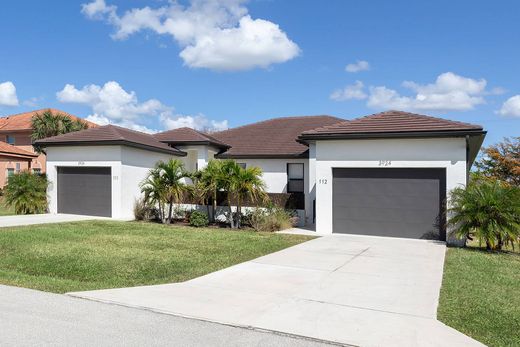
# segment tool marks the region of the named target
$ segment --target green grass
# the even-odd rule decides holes
[[[439,320],[489,346],[520,346],[520,254],[509,252],[490,252],[474,247],[464,248],[449,248],[447,252],[438,313]]]
[[[0,228],[0,283],[59,293],[107,288],[157,284],[184,281],[306,241],[313,237],[246,231],[232,231],[228,229],[198,229],[186,227],[134,222],[89,221],[83,222],[52,224],[22,227]]]
[[[6,205],[5,207],[4,198],[0,196],[0,216],[12,215],[16,214],[15,213],[13,208],[8,208]]]

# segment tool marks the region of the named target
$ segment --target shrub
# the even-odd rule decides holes
[[[34,174],[28,171],[23,171],[23,172],[15,174],[9,177],[7,185],[4,190],[5,198],[5,204],[9,207],[14,207],[15,213],[18,214],[30,214],[43,213],[47,212],[47,193],[46,193],[48,182],[45,175],[38,174]]]
[[[520,239],[520,188],[504,184],[500,181],[482,180],[476,180],[469,183],[466,187],[454,189],[451,194],[450,223],[455,228],[454,233],[457,237],[470,239],[477,238],[481,244],[485,243],[487,250],[501,250],[504,245],[514,245]]]
[[[257,231],[268,232],[272,232],[287,229],[293,227],[293,218],[292,214],[288,211],[284,209],[277,207],[270,207],[266,209],[257,208],[250,214],[249,219],[252,227]]]
[[[135,220],[142,221],[140,220],[145,221],[153,220],[158,218],[157,216],[158,214],[157,209],[152,206],[146,202],[147,201],[143,198],[139,199],[136,199],[134,205],[134,214]]]
[[[200,211],[193,211],[190,216],[189,222],[191,226],[198,227],[204,227],[208,226],[209,222],[208,216],[204,213]]]

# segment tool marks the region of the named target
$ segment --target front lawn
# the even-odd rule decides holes
[[[108,288],[158,284],[184,281],[306,241],[313,237],[244,231],[232,231],[228,229],[198,229],[187,227],[134,222],[96,221],[80,222],[6,228],[0,228],[0,283],[59,293]]]
[[[438,313],[439,320],[489,346],[518,346],[520,342],[520,255],[516,253],[492,253],[473,247],[464,249],[458,248],[449,248],[447,252]]]
[[[12,215],[16,214],[15,213],[13,208],[9,208],[6,206],[5,205],[4,199],[1,195],[0,198],[0,216]]]

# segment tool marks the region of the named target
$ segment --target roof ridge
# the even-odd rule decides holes
[[[403,115],[426,118],[434,120],[440,120],[449,122],[453,123],[457,123],[462,125],[477,126],[479,126],[478,125],[466,122],[464,122],[456,120],[452,120],[441,117],[437,117],[423,114],[405,111],[395,110],[386,110],[388,111],[384,111],[377,113],[361,117],[353,119],[354,120],[366,118],[370,118],[372,117],[386,115],[384,114],[391,115],[399,115],[399,114]]]
[[[213,133],[214,134],[220,134],[225,132],[243,128],[255,125],[262,124],[272,121],[283,119],[293,119],[312,118],[316,118],[327,117],[341,119],[337,117],[329,115],[306,115],[302,116],[289,116],[275,117],[259,121],[252,123],[246,124],[239,126],[220,131]]]

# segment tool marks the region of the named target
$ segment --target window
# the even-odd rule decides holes
[[[36,174],[40,174],[41,173],[41,169],[39,168],[33,168],[33,173]]]
[[[289,193],[304,192],[304,163],[287,163],[287,192]]]
[[[14,145],[15,143],[15,137],[10,135],[6,135],[6,142],[9,144]]]
[[[16,168],[16,171],[17,173],[20,172],[21,165],[19,164],[21,163],[17,163],[15,164]]]
[[[246,168],[246,163],[237,163],[237,165],[244,169]]]
[[[14,169],[12,168],[7,168],[6,183],[13,174],[14,176]]]

